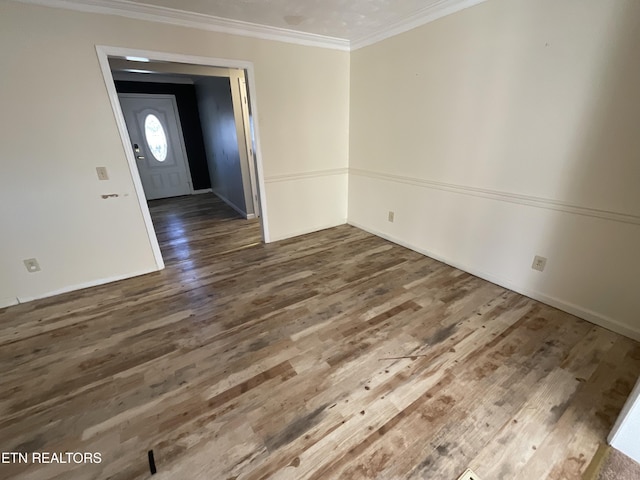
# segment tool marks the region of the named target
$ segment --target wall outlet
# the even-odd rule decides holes
[[[98,175],[99,180],[107,180],[109,179],[108,174],[106,167],[96,167],[97,177]]]
[[[457,479],[460,480],[480,480],[480,479],[472,470],[468,469]]]
[[[540,272],[544,271],[547,262],[547,258],[535,255],[531,268]]]
[[[40,271],[41,269],[38,262],[35,258],[29,258],[31,259],[26,259],[24,260],[24,264],[28,272],[32,273]]]
[[[394,222],[394,213],[393,211],[389,211],[388,214],[388,221],[392,223]]]

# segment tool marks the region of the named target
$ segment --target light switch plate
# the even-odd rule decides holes
[[[109,179],[108,174],[106,167],[96,167],[96,170],[99,180],[107,180]]]

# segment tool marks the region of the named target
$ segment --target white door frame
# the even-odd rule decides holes
[[[637,430],[640,423],[640,379],[638,379],[631,393],[625,403],[612,429],[607,438],[609,445],[610,445],[636,461],[639,460],[638,455],[640,450],[637,446]]]
[[[193,182],[190,167],[187,155],[181,122],[178,109],[176,96],[171,94],[158,94],[136,93],[119,93],[117,97],[143,99],[147,98],[166,99],[171,99],[174,115],[178,129],[178,139],[187,176],[187,182],[189,189],[189,194],[194,195]],[[131,147],[131,136],[129,136],[130,139],[129,144]],[[136,168],[138,168],[138,164],[136,163]]]
[[[130,172],[133,180],[134,188],[147,231],[148,236],[158,270],[164,269],[164,262],[155,231],[136,164],[133,151],[130,147],[130,140],[110,67],[108,60],[108,56],[117,56],[121,57],[132,56],[147,58],[151,60],[219,67],[242,69],[246,71],[249,85],[251,109],[255,119],[259,118],[257,107],[254,69],[253,62],[187,55],[110,46],[96,45],[96,52],[125,153]],[[271,240],[269,231],[263,167],[258,124],[257,119],[253,124],[255,140],[255,164],[259,196],[260,223],[264,242],[268,244]]]
[[[248,96],[247,92],[246,79],[243,77],[237,79],[241,97],[241,106],[244,132],[245,144],[249,166],[249,173],[252,192],[251,192],[255,215],[260,217],[260,203],[258,200],[258,193],[253,156],[253,143],[251,133],[251,126],[249,110],[249,106],[247,100]]]

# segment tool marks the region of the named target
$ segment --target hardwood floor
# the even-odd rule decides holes
[[[148,451],[153,450],[158,472],[154,479],[455,479],[469,466],[483,479],[578,479],[615,420],[640,371],[640,344],[347,225],[268,245],[260,243],[259,223],[241,219],[210,195],[152,202],[151,208],[167,267],[161,272],[0,310],[0,452],[101,452],[101,464],[0,464],[0,479],[150,479]]]

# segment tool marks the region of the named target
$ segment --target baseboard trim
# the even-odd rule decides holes
[[[0,299],[0,309],[1,309],[15,305],[19,304],[19,300],[15,297],[7,297],[9,298],[4,298]]]
[[[192,195],[197,195],[209,193],[212,193],[212,189],[210,188],[206,188],[208,189],[203,189],[193,190]]]
[[[240,214],[243,218],[247,219],[248,218],[248,214],[228,199],[223,195],[214,190],[212,190],[212,192],[230,207]]]
[[[106,284],[139,276],[158,271],[160,270],[155,268],[135,272],[133,273],[115,276],[73,285],[31,296],[27,295],[17,297],[17,303],[25,303],[62,294]]]
[[[272,237],[269,243],[271,243],[296,237],[336,227],[342,225],[347,224],[347,220],[346,218],[337,223],[326,224],[312,227],[307,229],[303,229],[296,231],[283,235]]]
[[[347,220],[348,224],[372,234],[436,260],[505,288],[546,304],[629,338],[640,341],[640,330],[632,328],[618,321],[570,302],[545,294],[537,290],[522,287],[504,278],[473,268],[409,243],[391,235],[382,232],[351,220]]]

